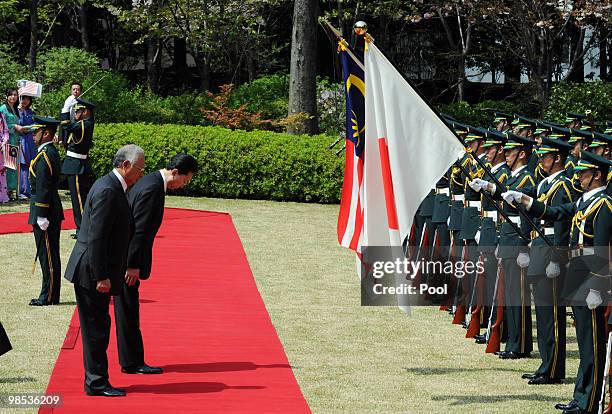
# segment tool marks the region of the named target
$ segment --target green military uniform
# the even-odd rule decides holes
[[[575,320],[580,359],[570,410],[565,412],[587,413],[596,412],[603,382],[606,346],[605,327],[605,306],[600,306],[590,309],[584,304],[591,293],[598,292],[602,297],[603,303],[607,303],[606,296],[610,271],[608,258],[612,236],[612,200],[603,187],[587,191],[577,202],[553,207],[534,200],[529,212],[539,218],[558,221],[571,220],[570,260],[562,293],[563,297],[571,302]],[[574,171],[599,170],[606,176],[612,163],[602,157],[584,151]]]
[[[505,277],[505,292],[506,316],[508,335],[505,351],[501,353],[499,357],[514,359],[528,356],[533,349],[532,322],[530,302],[530,295],[526,275],[526,268],[520,268],[517,262],[517,254],[528,252],[527,244],[509,223],[504,222],[501,226],[497,257],[501,259]],[[507,187],[511,190],[520,190],[535,186],[535,178],[526,165],[515,169],[513,165],[509,165],[512,171],[506,183]],[[535,142],[531,139],[513,134],[509,134],[508,141],[504,147],[506,151],[506,158],[510,150],[519,149],[530,153]],[[518,210],[513,206],[503,201],[503,210],[515,224],[519,226],[523,235],[529,234],[530,226],[519,217]],[[501,193],[505,190],[496,186],[494,196],[501,201]]]
[[[568,143],[574,146],[581,142],[581,150],[589,146],[592,140],[592,135],[590,132],[573,129],[569,129],[570,135]],[[573,191],[579,196],[583,193],[577,177],[574,173],[574,169],[580,159],[572,154],[570,154],[567,159],[565,167],[568,173],[568,177],[570,177],[572,181]]]
[[[58,193],[58,185],[60,177],[60,168],[61,162],[59,154],[52,142],[48,142],[39,146],[37,156],[32,160],[29,170],[29,178],[31,189],[30,210],[28,223],[32,224],[37,248],[37,255],[43,275],[41,292],[38,298],[31,301],[29,305],[40,306],[59,303],[61,282],[61,266],[59,248],[59,242],[61,226],[61,222],[64,218],[62,206]],[[34,116],[34,122],[43,127],[56,125],[60,123],[50,118]],[[49,223],[48,228],[44,231],[40,228],[38,220],[46,218]]]
[[[485,321],[489,326],[493,324],[497,316],[495,303],[496,287],[499,289],[498,277],[498,261],[494,254],[499,238],[499,227],[500,219],[497,208],[493,203],[498,203],[483,196],[482,199],[482,214],[478,231],[478,250],[481,254],[483,258],[484,270],[484,275],[486,282],[485,302],[487,305],[484,310]],[[511,173],[509,168],[504,160],[500,163],[492,166],[490,170],[496,180],[503,184],[507,180]],[[496,147],[498,152],[505,144],[507,139],[505,135],[501,134],[489,134],[489,135],[483,147],[487,148]],[[486,343],[490,337],[486,336],[476,337],[477,343]]]
[[[67,151],[61,171],[68,179],[68,183],[70,192],[74,218],[77,228],[77,234],[80,227],[84,205],[88,193],[93,181],[93,172],[89,158],[89,151],[93,145],[94,120],[93,115],[89,118],[73,122],[65,129],[68,136],[67,145]],[[75,106],[75,110],[86,108],[93,110],[96,106],[77,97],[77,103]]]
[[[566,221],[542,220],[538,223],[543,234],[558,248],[556,255],[535,231],[532,231],[531,258],[527,274],[533,288],[536,315],[538,348],[542,362],[540,366],[530,378],[530,384],[538,384],[559,383],[565,376],[566,348],[566,308],[560,297],[563,281],[570,236],[570,224]],[[553,207],[573,202],[576,194],[572,191],[572,183],[563,170],[550,175],[544,179],[528,194],[548,206]],[[538,151],[540,157],[550,154],[554,156],[560,155],[562,163],[567,156],[572,147],[564,142],[543,137],[542,145]],[[547,277],[546,268],[552,262],[556,263],[561,274],[553,278]]]
[[[467,184],[475,178],[482,178],[485,172],[480,163],[487,164],[486,155],[483,153],[477,156],[482,163],[477,162],[475,153],[469,153],[470,161],[467,170],[470,176],[463,176],[464,190],[464,207],[462,215],[461,227],[458,236],[463,242],[463,259],[475,264],[479,259],[480,254],[477,247],[476,237],[480,224],[482,208],[481,193],[474,190]],[[468,313],[475,312],[472,315],[468,314],[468,318],[478,318],[478,328],[484,321],[482,303],[479,299],[484,296],[484,279],[478,280],[478,273],[475,271],[466,274],[463,285],[466,289],[465,299],[468,306]],[[465,142],[478,141],[478,150],[483,148],[489,131],[478,128],[472,128],[470,132],[465,138]],[[476,288],[479,283],[481,288]],[[468,333],[467,337],[473,337]],[[473,310],[475,309],[479,312],[477,313]]]

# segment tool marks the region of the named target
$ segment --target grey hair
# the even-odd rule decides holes
[[[116,153],[113,159],[113,167],[120,167],[125,160],[129,161],[132,165],[141,155],[144,156],[144,150],[140,146],[133,144],[127,144],[129,145],[122,146]]]

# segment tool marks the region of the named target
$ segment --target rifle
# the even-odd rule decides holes
[[[608,338],[606,352],[606,358],[603,381],[599,403],[598,414],[603,414],[604,410],[603,406],[605,400],[606,386],[610,376],[610,354],[612,351],[612,333],[608,334]],[[606,408],[605,412],[611,412],[607,409],[612,405],[612,401],[610,401],[610,405]]]
[[[503,321],[504,299],[504,279],[505,279],[503,267],[498,259],[498,272],[496,280],[497,292],[496,318],[495,323],[491,326],[490,333],[487,344],[486,353],[494,353],[500,351],[501,335],[501,328]],[[494,307],[492,307],[492,313]]]
[[[481,315],[483,307],[481,303],[482,303],[478,298],[477,292],[480,291],[481,293],[484,286],[482,282],[484,280],[482,276],[483,272],[477,271],[474,283],[474,290],[472,294],[472,298],[476,295],[476,308],[471,313],[471,317],[466,334],[465,338],[473,338],[479,334],[480,328],[480,323]],[[481,254],[480,259],[484,265],[483,256]]]

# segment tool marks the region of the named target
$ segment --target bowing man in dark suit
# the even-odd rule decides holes
[[[167,189],[177,189],[186,185],[197,171],[198,167],[197,162],[192,156],[185,154],[178,154],[173,157],[164,169],[149,174],[141,179],[128,193],[128,199],[134,220],[134,234],[129,246],[127,264],[128,268],[125,274],[125,283],[122,287],[122,294],[116,298],[114,307],[116,323],[119,357],[119,361],[122,367],[122,372],[133,374],[162,374],[162,368],[147,365],[144,360],[144,349],[142,336],[139,323],[139,290],[140,280],[145,280],[149,278],[151,271],[153,242],[162,222],[164,211],[165,194]]]
[[[133,233],[133,221],[126,195],[127,188],[141,178],[144,170],[144,151],[136,145],[126,145],[118,150],[113,160],[114,169],[94,183],[86,199],[80,232],[69,260],[65,274],[65,278],[74,284],[83,342],[85,377],[85,391],[88,395],[115,396],[125,396],[125,390],[113,388],[108,379],[108,362],[106,353],[110,334],[110,320],[109,309],[110,295],[119,295],[122,290],[126,268],[128,246]]]

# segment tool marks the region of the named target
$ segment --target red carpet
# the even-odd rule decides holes
[[[149,364],[162,366],[166,372],[161,375],[127,375],[120,372],[113,324],[108,355],[110,380],[114,386],[127,389],[127,398],[86,397],[83,391],[82,341],[79,335],[78,318],[75,312],[50,380],[46,394],[61,394],[64,404],[55,410],[41,408],[40,412],[77,413],[95,412],[106,413],[182,413],[186,412],[229,413],[297,413],[310,412],[255,284],[241,243],[230,216],[226,214],[191,210],[167,209],[155,246],[153,272],[150,279],[141,284],[141,324],[145,345],[145,357]],[[63,283],[64,289],[72,289],[70,283]],[[0,215],[0,229],[5,224]],[[13,221],[21,219],[11,214]]]
[[[28,224],[28,213],[10,213],[8,214],[0,214],[0,235],[5,234],[32,232],[32,226]],[[76,228],[71,209],[69,210],[64,210],[65,219],[62,223],[62,230],[67,230]]]

